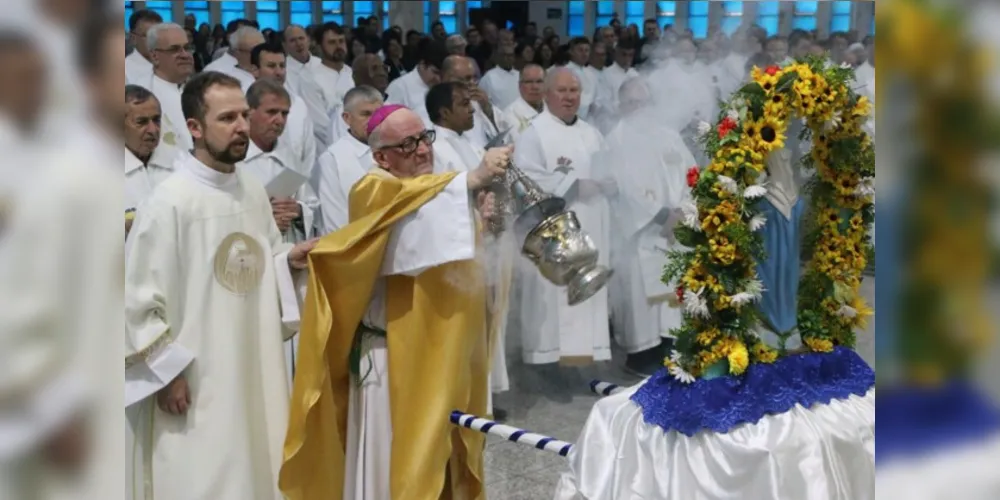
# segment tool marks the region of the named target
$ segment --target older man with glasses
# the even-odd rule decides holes
[[[319,241],[310,258],[309,303],[305,305],[301,330],[302,336],[286,448],[279,486],[291,498],[477,498],[483,494],[483,434],[450,426],[446,417],[453,409],[483,414],[487,403],[488,348],[484,270],[478,260],[478,218],[492,216],[493,197],[480,192],[507,169],[511,148],[488,150],[479,166],[469,171],[433,174],[435,135],[414,111],[392,104],[377,109],[368,123],[368,140],[376,167],[355,185],[350,196],[350,224]]]
[[[193,141],[188,130],[181,105],[181,95],[184,85],[194,72],[194,47],[191,43],[185,30],[179,25],[172,23],[161,23],[152,27],[147,31],[146,40],[152,56],[153,72],[145,81],[138,83],[153,93],[161,104],[162,118],[162,142],[186,151],[193,148]]]

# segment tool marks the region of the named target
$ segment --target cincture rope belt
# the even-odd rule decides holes
[[[452,412],[450,420],[453,424],[490,435],[498,436],[504,439],[529,446],[565,457],[569,454],[573,447],[570,443],[517,428],[505,425],[456,410]]]

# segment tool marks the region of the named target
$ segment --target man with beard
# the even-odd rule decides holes
[[[282,348],[282,312],[298,317],[290,269],[303,269],[314,241],[293,245],[283,243],[265,189],[254,177],[237,170],[236,164],[245,158],[250,142],[247,116],[250,110],[237,79],[210,71],[193,78],[185,87],[182,100],[185,118],[195,145],[192,155],[177,164],[178,173],[161,184],[136,217],[126,253],[125,276],[126,355],[125,362],[125,405],[145,405],[153,417],[141,420],[137,432],[145,461],[145,497],[170,500],[209,499],[219,500],[278,499],[277,478],[288,411],[288,392]],[[278,303],[292,305],[282,311]]]
[[[316,40],[320,50],[322,64],[311,67],[317,84],[321,87],[327,107],[326,115],[331,124],[335,124],[342,111],[343,98],[350,89],[354,87],[353,72],[352,68],[346,64],[347,52],[347,42],[344,29],[336,23],[330,22],[321,26],[317,31]],[[325,143],[329,145],[336,141],[339,136]]]

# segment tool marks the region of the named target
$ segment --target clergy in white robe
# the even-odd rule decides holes
[[[331,134],[331,121],[327,111],[329,108],[322,90],[315,78],[313,68],[321,63],[319,58],[313,56],[309,51],[309,39],[304,29],[297,25],[289,25],[284,31],[284,41],[283,46],[287,55],[286,66],[287,75],[286,80],[291,93],[298,95],[305,102],[313,127],[313,132],[318,155],[333,143],[328,141]]]
[[[127,244],[125,267],[125,315],[126,319],[125,406],[142,405],[147,414],[136,430],[145,476],[134,484],[136,498],[237,500],[281,498],[276,484],[287,417],[288,392],[282,349],[282,313],[298,317],[290,268],[303,269],[312,241],[293,246],[284,242],[273,217],[267,193],[257,178],[236,168],[250,144],[248,125],[243,117],[249,110],[237,79],[211,71],[193,78],[184,91],[201,97],[203,105],[191,110],[189,125],[197,142],[193,153],[178,164],[178,173],[162,183],[138,214]]]
[[[629,38],[619,42],[614,51],[614,63],[603,70],[600,77],[598,90],[595,100],[594,110],[596,123],[602,131],[607,132],[617,123],[619,116],[618,92],[624,82],[628,79],[638,77],[638,73],[632,66],[635,56],[635,45]]]
[[[515,164],[549,193],[566,198],[569,209],[575,212],[581,225],[593,240],[600,253],[599,263],[606,266],[609,261],[609,208],[606,196],[615,193],[613,180],[599,177],[599,170],[592,164],[593,156],[602,149],[603,139],[599,132],[576,115],[580,102],[580,83],[574,72],[567,68],[560,68],[548,74],[546,84],[546,111],[539,115],[517,141],[515,149]],[[608,294],[605,288],[580,305],[569,307],[566,291],[550,283],[539,274],[522,273],[524,278],[520,305],[524,362],[530,364],[608,360],[611,356],[608,322]]]
[[[686,178],[687,170],[696,165],[695,159],[678,132],[663,125],[655,108],[650,107],[651,93],[643,79],[625,81],[620,92],[623,117],[607,138],[608,157],[615,160],[607,165],[619,188],[618,194],[612,198],[612,239],[617,243],[612,249],[612,266],[616,271],[610,284],[611,306],[615,340],[628,355],[625,368],[639,375],[649,376],[661,367],[666,354],[661,347],[661,338],[670,337],[669,332],[681,325],[682,311],[673,296],[676,288],[661,281],[662,271],[667,262],[666,251],[680,248],[672,234],[677,211],[690,199]]]
[[[146,88],[128,84],[125,89],[125,98],[126,108],[125,121],[124,166],[125,170],[124,183],[124,208],[126,231],[130,226],[136,209],[152,192],[157,185],[174,173],[174,162],[178,159],[180,151],[174,147],[160,142],[161,111],[158,100]]]
[[[386,103],[403,105],[413,110],[423,107],[425,97],[431,86],[440,82],[444,61],[448,54],[440,45],[426,39],[421,41],[418,47],[418,63],[414,70],[392,81],[386,90]],[[425,125],[429,127],[433,124],[429,123]]]
[[[135,50],[125,58],[125,74],[127,83],[141,85],[148,81],[153,71],[152,57],[147,40],[147,31],[153,26],[163,22],[162,17],[154,11],[148,10],[140,10],[133,13],[129,20],[129,26],[130,36]]]
[[[224,56],[205,66],[204,71],[217,71],[233,77],[240,81],[242,86],[247,89],[255,80],[251,64],[251,52],[253,48],[263,43],[265,39],[259,30],[251,26],[242,26],[229,36],[230,50]]]
[[[482,271],[477,261],[476,223],[470,195],[504,172],[510,149],[489,151],[480,167],[466,173],[433,174],[432,138],[416,114],[399,106],[385,106],[375,112],[367,130],[378,166],[355,185],[351,195],[351,224],[321,240],[310,257],[309,297],[302,317],[303,341],[293,395],[281,488],[290,500],[328,498],[397,500],[483,497],[483,434],[455,428],[440,416],[454,409],[483,413],[486,402],[487,357]],[[482,216],[490,216],[491,196],[477,197]]]
[[[573,71],[577,76],[580,81],[581,89],[580,108],[577,115],[586,121],[596,100],[599,83],[594,74],[585,70],[590,60],[591,43],[586,37],[578,37],[571,40],[569,44],[569,52],[570,60],[565,67]]]
[[[442,81],[462,83],[466,86],[473,103],[474,119],[473,128],[468,132],[469,140],[479,148],[484,148],[500,131],[497,125],[500,109],[493,105],[488,96],[479,86],[477,82],[477,75],[478,69],[473,58],[460,55],[452,55],[445,59],[442,69]]]
[[[347,225],[349,218],[348,202],[351,189],[373,166],[370,148],[367,144],[367,124],[374,111],[383,105],[382,94],[372,87],[363,85],[353,88],[345,97],[345,111],[340,119],[347,124],[349,132],[320,155],[312,179],[320,202],[320,219],[317,225],[319,235],[326,235]]]
[[[328,120],[342,112],[344,97],[349,90],[354,87],[353,70],[347,62],[347,44],[343,28],[334,23],[326,23],[317,32],[317,43],[320,48],[321,64],[311,66],[313,76],[323,93],[323,97],[327,106],[326,115]],[[332,143],[329,138],[323,141],[328,144]]]
[[[479,85],[486,93],[491,101],[498,106],[498,109],[505,109],[515,102],[519,96],[518,86],[519,76],[518,70],[514,68],[514,46],[504,45],[497,49],[499,53],[498,65],[486,72],[480,80]]]
[[[545,72],[541,66],[534,64],[528,64],[520,71],[519,84],[519,98],[502,112],[499,127],[508,133],[508,139],[509,143],[515,143],[517,139],[528,127],[533,119],[544,110],[544,90]]]
[[[152,27],[147,31],[147,40],[152,50],[154,70],[147,82],[139,83],[155,95],[160,104],[162,114],[161,119],[161,141],[168,145],[174,146],[183,151],[189,151],[194,145],[187,127],[181,104],[181,93],[185,83],[194,72],[194,62],[192,54],[189,50],[186,32],[178,25],[171,23],[163,23]]]

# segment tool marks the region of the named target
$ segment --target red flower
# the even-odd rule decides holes
[[[690,168],[687,173],[687,182],[689,187],[693,188],[697,183],[700,177],[700,169],[696,166]]]
[[[719,123],[718,130],[719,138],[722,139],[724,138],[738,126],[737,122],[728,116]]]
[[[771,65],[767,67],[765,71],[768,75],[773,76],[777,74],[780,70],[780,67],[776,65]]]
[[[682,287],[677,287],[676,291],[675,291],[677,298],[680,303],[684,303],[684,288]]]

